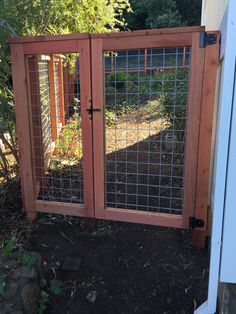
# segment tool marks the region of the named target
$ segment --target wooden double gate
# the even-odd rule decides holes
[[[207,225],[208,191],[210,167],[211,144],[215,81],[218,55],[219,37],[217,32],[206,33],[202,27],[179,28],[100,34],[78,34],[54,36],[19,37],[11,40],[12,65],[20,162],[20,169],[24,210],[29,218],[33,219],[37,212],[55,213],[105,219],[143,223],[181,228],[195,227],[206,231]]]

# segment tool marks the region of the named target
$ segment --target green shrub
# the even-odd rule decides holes
[[[113,110],[105,109],[105,121],[107,126],[111,126],[114,125],[117,117]]]
[[[127,83],[127,82],[132,81],[132,79],[129,74],[130,73],[122,72],[112,72],[111,74],[107,75],[106,80],[108,84],[107,86],[109,86],[109,85],[117,89],[121,89],[125,87]]]

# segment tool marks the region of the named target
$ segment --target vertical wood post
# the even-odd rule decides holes
[[[186,47],[184,47],[183,50],[183,66],[185,66],[186,62]]]
[[[147,49],[145,49],[144,52],[145,53],[144,56],[144,70],[146,74],[147,68]]]
[[[26,73],[24,55],[23,48],[23,44],[11,44],[12,72],[13,76],[14,96],[16,108],[16,116],[17,134],[18,146],[20,169],[20,176],[23,200],[23,209],[26,213],[28,218],[32,220],[36,218],[35,205],[35,192],[33,179],[32,164],[32,153],[31,151],[32,147],[30,133],[30,120],[28,102],[27,88],[26,81]]]
[[[185,152],[184,177],[184,207],[183,215],[184,227],[187,228],[189,227],[189,217],[194,216],[196,188],[197,166],[198,159],[197,159],[199,132],[200,111],[201,105],[201,95],[203,79],[204,61],[205,49],[199,49],[199,37],[201,33],[197,32],[192,34],[191,59],[189,79],[189,91],[188,104],[187,127],[187,132]]]
[[[115,53],[111,52],[111,73],[114,72],[114,54]]]
[[[83,170],[84,192],[84,199],[85,213],[85,217],[89,217],[94,218],[95,215],[94,210],[94,188],[93,181],[94,183],[93,172],[93,153],[92,130],[92,121],[88,113],[88,109],[90,109],[92,96],[91,95],[91,74],[90,51],[90,40],[81,40],[80,59],[80,82],[81,90],[80,94],[81,104],[82,130],[82,139],[83,161]]]
[[[105,160],[104,151],[104,110],[104,77],[103,60],[102,39],[91,39],[91,54],[92,58],[91,62],[92,66],[92,92],[93,100],[92,98],[93,107],[102,110],[93,114],[93,145],[94,173],[94,201],[96,205],[96,209],[95,213],[97,218],[104,218],[104,211],[105,201],[104,199],[105,195],[104,187],[105,189],[104,170],[104,164]]]
[[[204,220],[205,224],[204,228],[196,229],[194,233],[193,243],[195,248],[201,248],[205,247],[205,241],[207,234],[207,217],[209,201],[210,170],[211,158],[212,132],[215,94],[216,76],[219,52],[219,32],[209,32],[217,34],[217,43],[213,45],[207,45],[205,49],[205,57],[204,70],[202,94],[200,123],[199,144],[198,158],[197,179],[196,201],[195,208],[195,217]]]

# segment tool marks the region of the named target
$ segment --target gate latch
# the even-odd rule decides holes
[[[203,219],[201,219],[193,217],[189,217],[189,228],[193,229],[196,228],[200,228],[204,227],[204,223],[205,224]]]
[[[101,112],[101,109],[99,108],[94,108],[93,109],[92,104],[90,108],[86,110],[90,116],[90,120],[91,118],[92,120],[93,112]]]

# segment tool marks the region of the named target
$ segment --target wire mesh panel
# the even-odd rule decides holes
[[[79,58],[79,54],[65,54],[63,55],[37,55],[28,57],[28,86],[30,97],[30,103],[32,119],[32,141],[34,172],[34,179],[37,189],[37,198],[43,200],[65,202],[83,204],[84,202],[82,147],[81,117],[80,98],[80,84],[78,66]]]
[[[189,74],[191,49],[187,47],[175,48],[147,49],[104,52],[105,94],[105,190],[106,207],[140,210],[154,212],[181,214],[183,210],[184,170],[184,165],[186,134]]]

